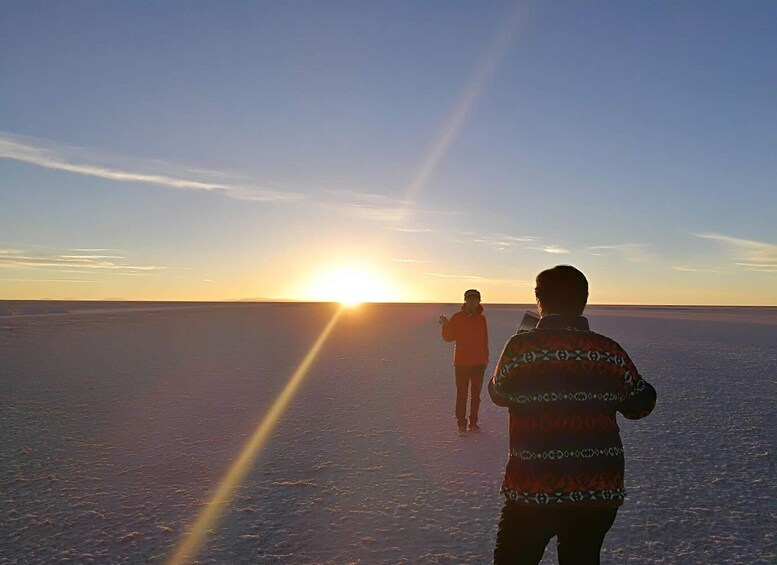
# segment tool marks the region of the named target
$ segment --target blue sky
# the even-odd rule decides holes
[[[767,2],[425,2],[167,2],[161,3],[8,2],[0,8],[0,298],[101,298],[211,300],[251,297],[321,299],[326,274],[346,266],[362,271],[377,300],[458,301],[464,288],[480,287],[486,302],[532,302],[533,278],[539,270],[560,263],[575,264],[590,276],[592,303],[777,304],[777,164],[777,5]]]

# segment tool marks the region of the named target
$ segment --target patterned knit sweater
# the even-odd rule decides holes
[[[506,344],[489,386],[489,394],[497,405],[509,407],[509,425],[510,445],[509,458],[501,491],[511,501],[527,504],[620,506],[626,495],[624,488],[624,455],[615,412],[621,412],[627,419],[638,419],[648,415],[656,403],[656,390],[641,378],[625,351],[613,340],[590,331],[587,319],[581,316],[550,315],[542,318],[536,329],[513,336]]]

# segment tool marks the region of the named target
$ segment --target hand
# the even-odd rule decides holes
[[[439,318],[439,324],[444,326],[445,325],[450,321],[448,319],[445,315],[441,315]]]

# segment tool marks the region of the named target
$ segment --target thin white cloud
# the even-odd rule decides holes
[[[361,192],[338,189],[325,189],[322,192],[342,201],[355,202],[382,207],[387,205],[398,206],[408,205],[408,201],[394,198],[381,194],[366,192]]]
[[[92,283],[103,282],[97,280],[75,279],[42,279],[20,278],[0,278],[0,282],[8,281],[21,282],[45,282],[68,283]]]
[[[100,256],[76,256],[65,254],[48,253],[44,254],[36,254],[26,253],[21,250],[13,249],[8,250],[2,249],[0,253],[0,268],[26,268],[50,270],[58,272],[69,272],[81,274],[103,272],[113,272],[125,275],[148,275],[165,269],[165,267],[153,265],[137,265],[120,262]]]
[[[0,158],[18,161],[41,167],[122,182],[130,182],[150,184],[169,188],[220,193],[236,199],[268,202],[297,200],[303,197],[297,193],[266,190],[247,184],[210,180],[204,177],[223,179],[229,175],[212,171],[207,173],[199,169],[182,169],[171,164],[155,160],[141,160],[118,156],[95,150],[58,144],[45,140],[13,134],[8,132],[0,132]]]
[[[547,253],[552,254],[568,254],[569,250],[568,249],[556,246],[546,246],[542,249]]]
[[[721,242],[728,247],[732,254],[734,259],[734,265],[738,266],[750,271],[766,273],[777,273],[777,245],[751,240],[743,239],[715,233],[699,233],[694,235],[699,238]]]
[[[327,189],[322,192],[326,199],[319,202],[320,207],[338,213],[378,222],[386,223],[397,222],[403,218],[404,202],[381,195],[372,193],[363,193],[340,190]]]
[[[533,241],[537,238],[533,236],[514,236],[503,234],[485,234],[469,231],[465,231],[460,234],[466,239],[462,240],[457,240],[457,242],[463,242],[465,241],[480,244],[495,248],[500,251],[505,251],[512,248],[518,243],[524,243]]]
[[[69,250],[70,252],[77,253],[102,253],[106,252],[119,253],[125,253],[119,250],[106,248],[74,248]]]
[[[345,204],[323,203],[319,205],[326,210],[371,221],[385,223],[395,222],[401,220],[402,216],[402,210],[398,208],[393,208],[389,207],[383,208],[357,204]]]
[[[110,255],[60,255],[61,258],[66,259],[124,259],[124,256]]]
[[[462,274],[451,274],[431,272],[425,273],[425,275],[439,278],[477,282],[483,284],[497,284],[507,286],[523,286],[533,284],[533,282],[519,279],[506,279],[492,278]]]
[[[618,244],[591,246],[587,247],[586,251],[592,255],[599,256],[605,256],[613,254],[617,254],[625,260],[631,262],[638,263],[651,262],[655,257],[649,252],[644,244],[636,243],[625,243],[623,244]]]
[[[429,263],[429,261],[425,260],[421,260],[409,258],[392,258],[391,261],[405,263],[421,264],[425,263]]]
[[[673,270],[681,272],[694,273],[701,273],[724,274],[729,274],[728,272],[716,269],[706,269],[677,265],[672,267]]]
[[[429,228],[416,228],[400,227],[391,228],[395,231],[406,233],[430,233],[434,231]]]
[[[410,205],[409,201],[379,194],[344,190],[326,189],[321,192],[322,197],[318,203],[322,208],[338,213],[378,222],[398,224],[406,220]],[[456,214],[456,212],[437,210],[421,207],[414,207],[412,213],[418,215],[449,215]],[[405,226],[392,227],[393,230],[411,233],[423,233],[433,231],[425,226]]]
[[[551,245],[546,245],[548,246],[532,247],[528,248],[530,249],[542,251],[546,253],[553,254],[567,254],[571,252],[568,249],[557,246]]]
[[[476,280],[486,280],[482,277],[478,276],[455,274],[446,274],[442,273],[426,272],[425,275],[441,278],[457,279]]]

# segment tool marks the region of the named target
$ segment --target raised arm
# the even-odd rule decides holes
[[[455,341],[456,337],[455,326],[455,319],[448,319],[444,316],[440,316],[441,331],[441,335],[443,340],[447,342],[451,342]]]

